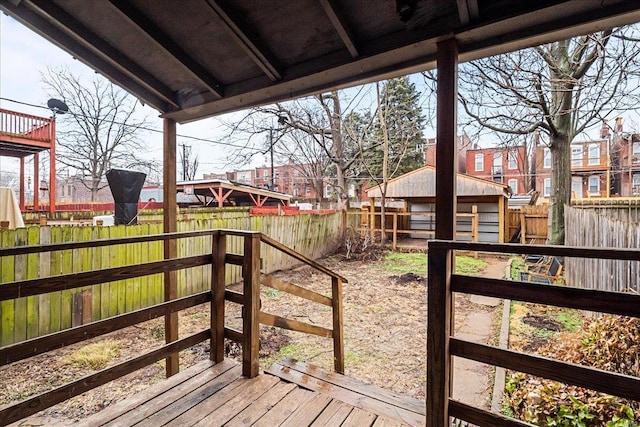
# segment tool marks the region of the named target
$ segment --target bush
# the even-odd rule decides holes
[[[578,387],[564,384],[519,373],[513,373],[507,382],[505,403],[514,417],[534,424],[546,426],[570,426],[587,427],[594,426],[621,427],[640,426],[640,403]],[[578,335],[578,339],[559,339],[549,343],[539,351],[545,356],[627,375],[640,376],[640,319],[620,316],[604,316],[585,323]]]

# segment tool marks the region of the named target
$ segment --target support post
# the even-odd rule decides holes
[[[50,157],[49,176],[49,213],[55,213],[56,209],[55,203],[56,199],[56,166],[55,168],[56,160],[56,143],[55,138],[56,132],[56,128],[55,113],[51,123],[50,138],[50,148],[49,153]]]
[[[242,344],[243,354],[243,376],[250,378],[257,376],[259,372],[259,324],[260,302],[260,233],[253,232],[244,236],[243,285],[244,302],[243,313],[243,340]]]
[[[449,354],[449,340],[454,321],[453,310],[454,301],[450,291],[450,275],[454,264],[452,251],[432,251],[429,247],[428,268],[428,316],[427,365],[427,414],[426,425],[444,427],[449,425],[448,400],[452,393],[452,359]],[[436,160],[436,223],[435,238],[439,240],[454,240],[456,233],[457,192],[456,188],[457,170],[457,87],[458,47],[455,39],[451,38],[437,43],[437,127]]]
[[[393,216],[393,236],[392,249],[395,251],[397,248],[397,244],[398,224],[398,213],[394,211]]]
[[[334,368],[337,373],[344,374],[345,370],[344,361],[343,321],[342,296],[342,281],[340,278],[332,277],[332,292],[333,326],[334,362]]]
[[[21,212],[25,212],[25,185],[24,181],[25,177],[25,161],[24,157],[20,157],[20,172],[19,195],[19,204]]]
[[[225,315],[225,277],[226,237],[220,230],[215,230],[212,235],[212,254],[213,260],[212,265],[211,288],[212,297],[211,308],[211,326],[210,359],[216,363],[222,362],[224,358],[224,337]]]
[[[374,238],[375,216],[375,199],[373,196],[370,200],[369,222],[369,230],[371,242],[374,242]]]
[[[450,280],[452,268],[452,251],[446,250],[429,248],[428,265],[428,303],[427,350],[427,381],[426,402],[427,426],[449,427],[448,402],[451,391],[451,384],[452,359],[449,352],[449,343],[452,327],[452,301],[450,289]]]
[[[176,122],[171,119],[164,119],[163,124],[163,152],[163,229],[164,233],[177,232],[176,189]],[[165,316],[165,342],[170,343],[178,339],[178,313],[174,312]],[[175,271],[164,273],[164,300],[169,301],[177,298],[177,275]],[[174,353],[166,358],[166,376],[169,377],[179,372],[179,353]],[[177,249],[176,240],[164,240],[164,259],[177,258]]]
[[[457,163],[456,159],[457,149],[457,82],[458,48],[456,40],[452,38],[438,43],[437,48],[437,127],[436,160],[436,227],[435,238],[441,240],[455,240],[456,204],[456,185]]]
[[[40,184],[39,171],[39,153],[34,153],[34,169],[33,190],[33,206],[34,212],[38,212],[40,208],[39,191]]]

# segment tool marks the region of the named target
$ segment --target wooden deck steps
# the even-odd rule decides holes
[[[295,384],[303,388],[324,394],[334,399],[381,417],[408,425],[416,426],[425,425],[425,402],[417,399],[397,394],[373,385],[364,383],[346,376],[325,371],[313,365],[291,359],[286,359],[275,364],[265,372]],[[367,425],[365,422],[360,425]]]
[[[79,426],[246,426],[250,425],[267,427],[278,426],[364,426],[389,427],[424,424],[424,403],[413,399],[408,399],[340,375],[325,372],[309,364],[288,360],[275,364],[267,372],[252,379],[242,378],[240,365],[228,359],[214,366],[210,361],[202,362],[82,421]]]

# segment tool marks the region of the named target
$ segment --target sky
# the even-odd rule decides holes
[[[43,88],[41,73],[48,67],[67,67],[75,74],[79,74],[86,78],[91,78],[94,71],[67,53],[8,16],[0,13],[0,108],[46,117],[52,113],[46,108],[48,97]],[[232,169],[228,164],[229,150],[222,145],[207,141],[220,141],[224,139],[224,134],[217,119],[208,119],[178,126],[178,135],[194,136],[197,140],[178,136],[178,144],[188,144],[198,154],[199,164],[198,172],[221,172]],[[150,159],[162,161],[162,132],[146,132],[142,137],[147,143],[146,155]],[[162,131],[162,121],[159,117],[159,112],[147,106],[141,109],[140,116],[149,118],[150,128]],[[2,157],[0,161],[0,171],[17,171],[17,159]],[[260,157],[257,161],[264,162],[264,157]],[[24,104],[43,106],[40,108]]]

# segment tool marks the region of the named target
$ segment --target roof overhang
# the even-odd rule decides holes
[[[540,0],[533,2],[518,0],[436,0],[409,1],[371,0],[294,0],[282,2],[206,0],[160,1],[126,0],[0,0],[1,9],[135,95],[167,117],[182,123],[237,110],[328,90],[434,68],[437,42],[454,37],[458,42],[461,62],[612,27],[640,21],[640,3],[636,0]]]

